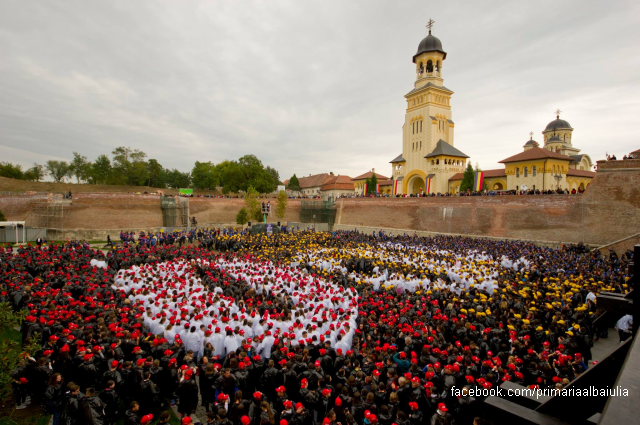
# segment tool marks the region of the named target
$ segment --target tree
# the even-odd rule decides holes
[[[13,164],[9,162],[0,162],[0,177],[4,177],[18,179],[22,179],[23,175],[22,166],[18,164]]]
[[[273,184],[276,185],[276,186],[281,184],[280,177],[278,171],[273,168],[269,166],[267,166],[266,169],[267,172],[271,175]]]
[[[236,223],[242,225],[243,225],[248,222],[249,216],[246,208],[242,207],[244,208],[241,208],[236,217]]]
[[[64,180],[64,178],[70,175],[70,168],[68,163],[64,161],[50,160],[46,162],[46,169],[55,182],[59,183]]]
[[[162,188],[166,187],[166,175],[165,171],[160,163],[155,159],[150,159],[146,164],[148,176],[148,180],[147,185],[151,187],[155,187]]]
[[[377,186],[378,182],[377,177],[375,173],[373,173],[369,183],[370,183],[368,191],[369,194],[376,194],[377,192]]]
[[[89,172],[89,179],[91,183],[96,184],[107,184],[112,171],[111,161],[109,159],[106,155],[103,154],[98,156],[91,166]]]
[[[215,190],[220,183],[218,168],[211,162],[200,162],[196,161],[191,173],[192,180],[194,188],[209,190]]]
[[[186,188],[190,187],[191,183],[191,175],[187,172],[181,172],[176,169],[169,171],[167,169],[167,182],[170,187],[176,189],[182,188]]]
[[[465,192],[468,190],[472,190],[473,188],[475,173],[474,175],[474,170],[470,162],[469,162],[463,176],[459,191],[461,192]]]
[[[258,199],[258,193],[251,185],[246,191],[244,200],[246,208],[250,218],[259,222],[263,222],[263,218],[261,208],[261,204]]]
[[[292,191],[299,191],[301,190],[298,178],[297,177],[295,173],[291,178],[290,177],[289,183],[287,188]]]
[[[1,210],[0,212],[0,221],[7,221],[6,217],[3,214]]]
[[[370,178],[367,178],[365,181],[366,188],[366,192],[362,194],[365,196],[367,196],[370,192],[371,186],[371,182]]]
[[[38,182],[43,179],[46,173],[45,171],[45,167],[42,165],[35,163],[34,162],[34,166],[27,170],[24,175],[25,180],[36,181]]]
[[[128,147],[124,147],[120,146],[112,151],[113,159],[113,167],[117,172],[112,176],[114,177],[113,181],[117,184],[142,185],[146,183],[148,175],[148,173],[144,159],[148,156],[143,152],[137,149],[134,150]]]
[[[91,165],[86,156],[83,156],[78,153],[74,151],[73,154],[73,159],[69,166],[69,174],[75,176],[77,180],[77,184],[79,184],[81,180],[86,180],[89,176],[90,167]]]
[[[288,200],[288,199],[287,195],[285,191],[281,190],[278,194],[277,196],[276,215],[277,218],[282,219],[284,218],[287,206]]]

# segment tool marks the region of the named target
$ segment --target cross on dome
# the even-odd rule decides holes
[[[429,31],[429,35],[431,34],[431,30],[435,21],[434,22],[431,18],[428,22],[429,23],[425,26],[427,27]]]
[[[534,133],[532,130],[529,134],[530,134],[530,140],[532,140],[532,137]]]
[[[559,116],[562,111],[559,109],[558,108],[555,112],[555,113],[557,117],[558,120],[559,118]]]

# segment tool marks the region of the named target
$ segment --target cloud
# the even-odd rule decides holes
[[[371,168],[389,176],[391,161],[401,150],[405,103],[403,95],[412,89],[415,76],[411,58],[425,33],[424,23],[431,17],[436,21],[434,31],[448,53],[443,69],[445,85],[454,91],[452,103],[456,146],[486,169],[499,167],[498,161],[519,151],[533,129],[537,139],[558,106],[575,129],[574,144],[596,160],[606,151],[622,154],[638,148],[633,122],[640,112],[640,83],[635,71],[640,63],[633,40],[639,39],[639,5],[634,2],[471,2],[453,1],[436,7],[426,2],[340,2],[252,1],[234,2],[70,1],[50,3],[8,1],[0,5],[0,147],[3,159],[27,166],[47,158],[71,158],[74,150],[92,159],[121,145],[141,149],[167,167],[190,170],[196,160],[223,161],[251,153],[280,171],[281,177],[331,171],[356,176]]]

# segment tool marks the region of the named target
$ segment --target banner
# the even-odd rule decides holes
[[[426,187],[425,194],[429,194],[431,190],[431,178],[427,178],[426,181]]]
[[[398,180],[394,180],[393,193],[394,197],[395,196],[399,193],[397,193],[398,187]]]
[[[179,189],[179,194],[182,195],[192,195],[193,193],[193,189],[181,189],[183,188]]]
[[[376,193],[379,194],[380,194],[380,184],[377,184],[376,189]]]
[[[364,183],[363,186],[363,196],[367,196],[367,183]]]
[[[483,188],[483,179],[484,173],[480,171],[479,171],[475,173],[474,182],[474,191],[481,191]]]

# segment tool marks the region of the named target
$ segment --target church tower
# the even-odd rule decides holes
[[[394,180],[398,180],[398,193],[412,194],[429,193],[448,192],[448,178],[456,173],[464,171],[467,156],[453,147],[454,143],[454,123],[452,119],[451,102],[452,91],[444,86],[443,71],[443,63],[447,56],[439,39],[431,34],[434,21],[430,20],[428,25],[429,33],[419,44],[417,52],[413,57],[416,75],[414,89],[405,95],[407,104],[403,129],[403,139],[402,154],[392,161]]]

